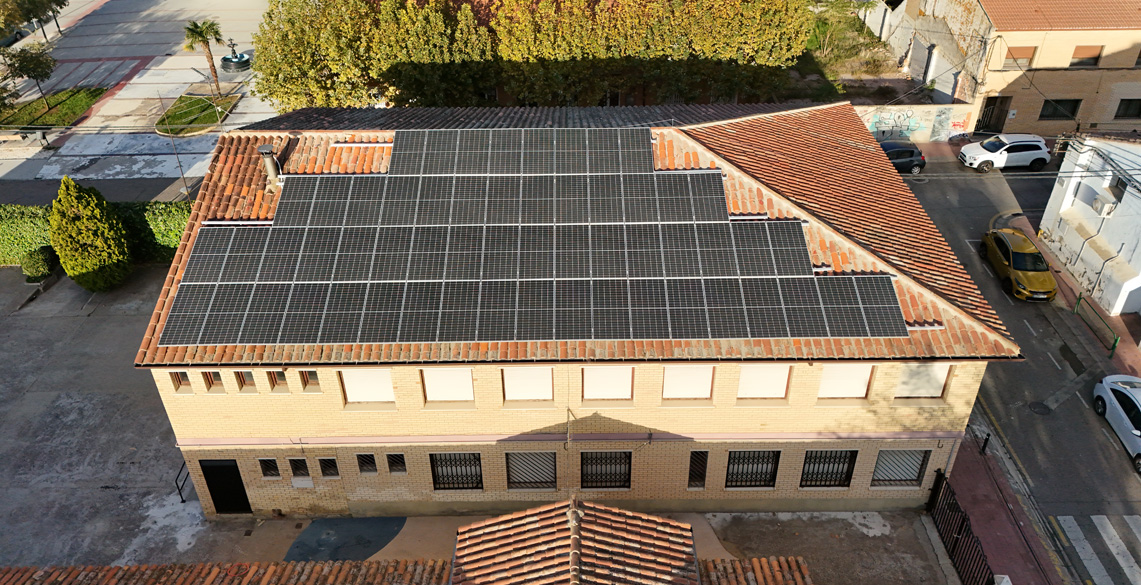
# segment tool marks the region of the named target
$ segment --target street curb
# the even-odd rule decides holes
[[[938,560],[940,569],[944,576],[946,585],[963,585],[939,535],[936,527],[933,521],[928,514],[921,514],[920,520]]]
[[[59,266],[45,280],[41,281],[35,289],[26,297],[24,301],[19,304],[13,313],[17,312],[32,302],[55,284],[61,280],[63,271]]]

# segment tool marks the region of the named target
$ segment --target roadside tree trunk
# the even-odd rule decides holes
[[[62,36],[62,30],[58,22],[57,13],[53,12],[52,14],[53,20],[57,28],[57,32]]]
[[[213,62],[212,52],[208,43],[204,43],[203,48],[209,63],[210,69],[214,82],[216,92],[219,99],[222,95],[220,88],[219,80],[214,61]]]
[[[50,104],[46,96],[43,91],[40,83],[38,80],[34,80],[36,84],[38,90],[41,94],[41,97],[45,105],[45,109],[50,109]]]

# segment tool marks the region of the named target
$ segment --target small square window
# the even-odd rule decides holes
[[[302,370],[300,373],[301,382],[303,391],[310,392],[315,392],[320,391],[320,386],[317,372],[313,370]]]
[[[1114,118],[1117,119],[1134,119],[1141,118],[1141,99],[1120,99]]]
[[[269,370],[267,374],[271,390],[275,392],[288,392],[288,387],[286,379],[285,372],[281,370]]]
[[[191,391],[190,379],[188,373],[189,372],[181,371],[170,373],[171,380],[174,387],[175,391]]]
[[[1102,53],[1103,46],[1076,46],[1071,59],[1070,67],[1097,67]]]
[[[309,471],[306,458],[291,458],[289,460],[291,473],[295,477],[309,477]]]
[[[395,453],[385,455],[386,458],[390,474],[403,474],[407,472],[404,454]]]
[[[1040,113],[1039,120],[1075,120],[1081,104],[1082,100],[1078,99],[1067,99],[1053,100],[1047,99],[1044,103]]]
[[[359,473],[364,474],[377,474],[377,466],[375,456],[372,454],[357,454],[356,456]]]
[[[774,487],[779,465],[780,451],[730,451],[727,466],[725,488],[743,488]]]
[[[480,453],[434,453],[429,455],[430,462],[433,478],[433,486],[435,490],[450,490],[483,489],[481,458]]]
[[[254,379],[254,375],[252,371],[237,371],[235,374],[236,381],[240,390],[250,391],[256,389],[256,384]]]
[[[881,450],[878,455],[871,483],[872,486],[892,486],[915,487],[920,486],[924,477],[931,452],[930,450]]]
[[[323,478],[340,478],[339,470],[336,458],[318,458],[319,467]]]
[[[632,451],[616,451],[614,452],[582,452],[580,468],[581,487],[587,489],[607,488],[630,489],[631,483]]]
[[[265,478],[279,478],[280,474],[277,459],[258,459],[262,475]]]
[[[688,479],[688,488],[705,488],[706,476],[708,457],[708,451],[691,451],[690,455]]]
[[[216,391],[224,390],[221,373],[217,371],[210,371],[206,372],[203,372],[203,377],[207,390]]]
[[[1014,70],[1023,69],[1029,69],[1031,61],[1036,51],[1036,47],[1009,47],[1003,63],[1003,69],[1010,69]]]
[[[1115,198],[1119,203],[1123,200],[1125,192],[1128,190],[1129,185],[1126,177],[1115,174],[1110,180],[1107,189]]]
[[[855,467],[858,451],[852,450],[811,450],[806,452],[805,457],[800,487],[849,487]]]

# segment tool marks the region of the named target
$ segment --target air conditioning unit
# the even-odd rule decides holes
[[[1093,200],[1092,205],[1093,210],[1097,213],[1099,217],[1110,217],[1117,206],[1117,202],[1108,202],[1098,198]]]

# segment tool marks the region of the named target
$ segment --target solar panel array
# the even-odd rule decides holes
[[[653,172],[649,130],[632,130],[494,130],[397,132],[388,176],[286,176],[272,226],[202,225],[160,338],[160,345],[397,343],[424,342],[827,337],[900,337],[908,335],[889,276],[815,276],[799,221],[729,220],[719,171]]]

